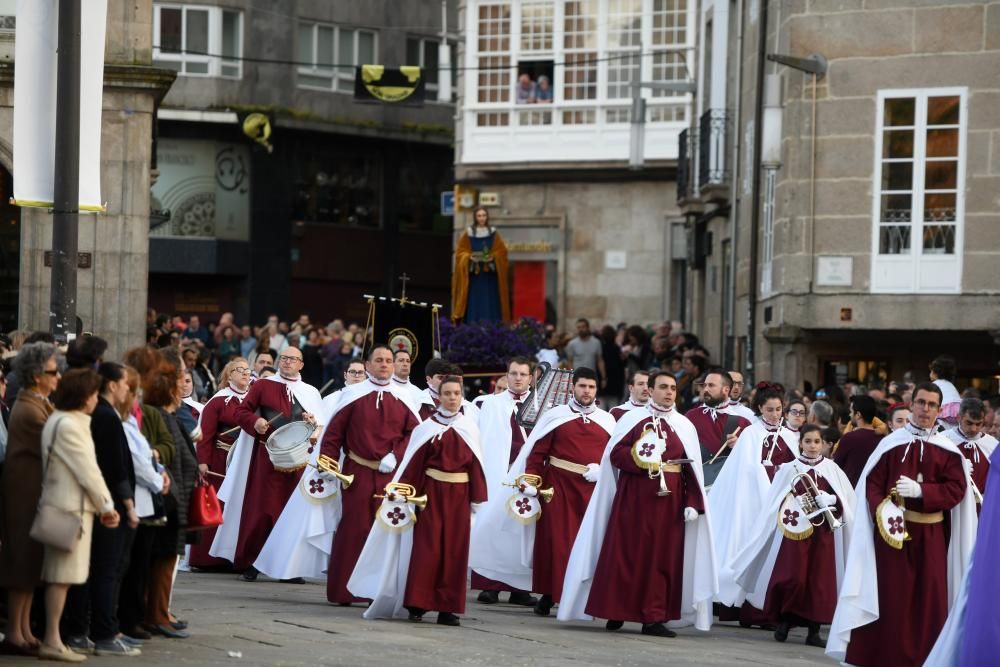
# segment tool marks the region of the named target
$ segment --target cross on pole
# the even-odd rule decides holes
[[[399,278],[402,284],[402,286],[400,302],[404,304],[407,302],[406,291],[406,284],[411,278],[404,272]]]

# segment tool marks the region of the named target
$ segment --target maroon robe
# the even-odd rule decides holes
[[[376,463],[391,452],[401,462],[410,433],[418,424],[418,419],[406,404],[386,389],[385,391],[372,391],[348,404],[339,410],[327,428],[321,446],[321,453],[339,461],[342,452],[345,457],[343,473],[355,475],[352,485],[342,491],[343,515],[333,539],[327,577],[327,598],[331,603],[344,604],[363,600],[354,596],[347,590],[347,584],[372,526],[380,501],[372,496],[383,493],[385,485],[392,481],[394,472],[382,473],[348,458],[349,453]]]
[[[645,404],[641,405],[634,403],[630,399],[628,403],[618,406],[613,407],[608,411],[614,418],[617,423],[622,417],[633,409],[641,409]],[[629,404],[634,407],[628,407]]]
[[[266,450],[266,440],[276,428],[270,424],[263,435],[257,434],[253,426],[261,416],[260,409],[279,412],[290,420],[292,413],[292,403],[288,394],[290,386],[278,381],[263,380],[254,383],[250,388],[245,399],[235,407],[235,416],[239,426],[254,437],[253,452],[249,467],[238,538],[233,564],[235,569],[242,570],[249,568],[258,556],[301,476],[301,470],[283,472],[275,469]]]
[[[420,512],[414,529],[413,546],[404,598],[404,606],[459,614],[464,613],[466,600],[466,573],[468,569],[471,518],[470,503],[481,503],[487,501],[487,486],[482,467],[470,448],[456,431],[448,429],[417,450],[400,476],[400,481],[412,484],[419,494],[427,494],[427,508]],[[428,467],[444,472],[466,472],[469,476],[469,483],[453,483],[437,481],[424,474]]]
[[[936,446],[916,440],[911,444],[898,446],[886,452],[868,474],[865,492],[872,515],[902,475],[915,480],[922,474],[922,498],[905,498],[906,509],[927,513],[942,511],[945,521],[933,524],[922,524],[907,520],[906,527],[910,538],[899,551],[888,545],[875,528],[874,549],[880,616],[875,622],[853,629],[846,653],[846,662],[863,667],[891,665],[921,665],[935,643],[948,615],[947,553],[950,536],[950,510],[960,503],[966,491],[965,472],[961,457]]]
[[[843,435],[833,454],[833,460],[843,471],[853,487],[857,485],[868,459],[872,454],[883,437],[872,429],[860,428],[851,431]]]
[[[966,441],[965,443],[958,445],[959,450],[963,455],[972,465],[971,476],[974,483],[981,494],[985,494],[988,476],[991,463],[989,458],[986,455],[976,444]],[[977,503],[977,514],[981,513],[982,507],[981,503]]]
[[[828,624],[832,621],[838,598],[836,571],[835,535],[825,520],[820,526],[814,526],[812,534],[807,539],[795,540],[783,536],[767,589],[763,610],[765,616],[772,619],[790,621],[804,626],[810,623]],[[806,470],[821,491],[833,494],[833,490],[828,481],[813,470]],[[796,493],[800,494],[806,491],[805,483],[801,480],[796,483]],[[842,516],[842,506],[838,497],[835,513]],[[809,467],[816,465],[800,458],[800,464]]]
[[[706,406],[697,406],[687,411],[685,415],[695,427],[701,446],[713,455],[718,452],[724,441],[723,434],[730,415],[722,411],[721,405],[716,409],[710,409]],[[739,429],[743,429],[750,425],[749,421],[737,415],[733,415],[736,419]]]
[[[682,464],[681,473],[664,473],[670,495],[658,496],[659,480],[649,478],[646,470],[636,466],[632,456],[633,443],[642,436],[644,426],[653,420],[651,416],[638,423],[611,451],[611,463],[621,471],[605,537],[593,578],[592,588],[586,607],[586,614],[606,619],[652,624],[680,619],[683,582],[685,528],[683,516],[684,507],[692,507],[704,513],[704,499],[690,464]],[[661,419],[661,427],[667,441],[662,460],[681,459],[687,456],[681,441],[675,432]]]
[[[535,443],[526,462],[525,472],[543,477],[543,486],[554,490],[553,500],[546,505],[536,525],[533,558],[532,590],[537,593],[550,595],[556,604],[560,600],[567,563],[595,484],[587,481],[579,474],[549,465],[547,457],[552,456],[583,465],[599,463],[610,436],[596,421],[577,418],[554,429]]]
[[[779,466],[785,463],[792,461],[796,458],[794,453],[777,431],[770,431],[761,444],[761,455],[760,460],[769,478],[772,483]],[[770,460],[771,466],[766,465],[767,460]]]
[[[217,396],[207,402],[202,413],[200,422],[202,436],[196,445],[198,463],[207,465],[209,471],[222,475],[226,473],[227,451],[216,446],[216,441],[221,441],[232,446],[239,435],[239,427],[236,414],[236,409],[240,402],[237,396]],[[204,568],[215,567],[229,567],[229,561],[209,555],[209,550],[214,540],[216,528],[199,531],[198,542],[192,545],[189,556],[189,564],[194,567]],[[218,491],[224,479],[208,474],[205,479]],[[222,433],[235,427],[236,431],[228,435]]]

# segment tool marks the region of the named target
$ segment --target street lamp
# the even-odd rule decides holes
[[[634,81],[631,85],[632,96],[630,138],[629,169],[638,170],[643,167],[644,159],[643,151],[645,138],[644,133],[645,129],[646,101],[641,95],[641,88],[679,93],[693,94],[697,89],[695,82],[650,82]]]

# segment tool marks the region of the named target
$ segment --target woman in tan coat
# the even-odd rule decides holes
[[[46,636],[39,648],[39,658],[76,662],[84,660],[85,656],[74,653],[63,644],[59,631],[60,621],[69,585],[85,583],[89,575],[90,549],[94,514],[100,514],[101,525],[114,529],[120,521],[97,461],[90,426],[90,416],[97,404],[102,378],[92,369],[73,369],[64,376],[53,395],[53,402],[56,409],[46,424],[41,436],[44,477],[40,504],[82,514],[81,536],[73,550],[65,551],[45,545],[41,579],[47,583],[45,599],[46,607]]]
[[[13,363],[20,390],[9,420],[8,445],[3,474],[0,485],[0,586],[8,590],[8,630],[5,640],[0,645],[0,654],[36,655],[39,641],[31,633],[30,622],[33,591],[41,582],[42,545],[31,539],[29,534],[42,485],[41,432],[53,408],[48,398],[58,383],[59,375],[55,346],[41,341],[23,346]]]

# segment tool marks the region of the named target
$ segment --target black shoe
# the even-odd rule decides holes
[[[819,624],[810,624],[808,628],[808,633],[805,642],[806,645],[820,648],[826,648],[826,641],[823,640],[819,632]]]
[[[534,606],[534,613],[540,616],[549,616],[551,610],[554,605],[551,595],[543,595]]]
[[[242,579],[247,582],[256,582],[259,572],[255,567],[251,566],[246,570],[242,573]]]
[[[611,631],[616,631],[622,628],[624,624],[624,621],[616,620],[608,620],[606,623],[606,630]]]
[[[178,630],[167,624],[161,624],[149,627],[150,631],[168,638],[183,639],[190,637],[189,633],[183,630]]]
[[[653,624],[643,624],[641,634],[646,635],[667,638],[673,638],[677,636],[675,632],[669,629],[662,623],[657,623]]]
[[[186,630],[188,627],[188,622],[183,620],[178,619],[170,622],[170,624],[174,629],[179,630]]]
[[[781,642],[785,642],[788,636],[790,629],[790,623],[783,621],[778,624],[778,625],[774,632],[774,637],[776,641]]]
[[[535,606],[539,600],[527,592],[511,592],[508,599],[508,604],[522,606]]]
[[[460,626],[460,620],[458,616],[454,614],[446,612],[439,612],[436,621],[438,625],[453,626]]]
[[[488,591],[484,590],[478,595],[477,600],[478,602],[486,604],[495,604],[499,602],[499,591]]]
[[[301,577],[295,577],[293,578],[280,580],[280,583],[291,584],[305,584],[305,580]]]

